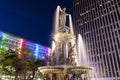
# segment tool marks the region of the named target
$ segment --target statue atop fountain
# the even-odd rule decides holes
[[[60,11],[59,20],[60,27],[65,27],[66,23],[66,17],[69,15],[65,12],[66,10],[66,8],[61,9],[60,7]]]

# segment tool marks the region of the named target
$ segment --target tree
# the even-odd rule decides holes
[[[3,55],[0,56],[4,59],[1,59],[0,65],[1,67],[1,74],[14,75],[17,80],[18,75],[24,74],[25,76],[23,77],[26,77],[26,75],[28,71],[32,71],[32,69],[36,67],[34,67],[35,65],[33,61],[29,61],[24,59],[19,59],[17,54],[14,53],[18,53],[17,52],[10,50],[3,50],[5,51],[1,50],[3,51],[1,52],[5,52],[1,54]]]
[[[19,68],[21,68],[19,64],[20,60],[20,58],[19,60],[17,54],[13,54],[9,53],[9,51],[8,50],[4,51],[7,52],[3,55],[0,56],[4,58],[5,59],[2,59],[0,63],[1,69],[1,73],[7,75],[5,74],[10,75],[15,75],[17,79],[17,75],[20,73],[21,69]],[[14,51],[12,52],[14,53]],[[2,52],[2,54],[3,54],[3,53]],[[19,71],[19,72],[18,73],[18,71]]]
[[[25,46],[21,49],[21,51],[23,55],[23,59],[20,59],[18,58],[19,50],[17,50],[15,51],[10,48],[7,50],[6,49],[3,45],[5,45],[6,42],[4,40],[4,44],[2,44],[2,47],[0,49],[0,73],[2,74],[13,75],[15,76],[15,80],[19,77],[17,76],[24,75],[24,80],[26,77],[27,76],[32,75],[34,77],[35,72],[38,66],[43,66],[45,65],[45,61],[41,60],[42,61],[36,61],[34,60],[34,56],[32,52],[32,50],[31,50]]]
[[[34,77],[35,72],[39,66],[45,66],[45,61],[43,60],[38,60],[36,61],[34,56],[32,50],[31,51],[28,47],[27,49],[27,46],[24,46],[21,51],[23,55],[23,58],[26,62],[26,59],[28,64],[26,66],[28,67],[24,68],[25,73],[24,74],[24,75],[29,74],[29,77],[32,76]]]
[[[17,62],[19,62],[18,56],[17,53],[19,52],[15,51],[11,50],[13,49],[9,49],[5,46],[7,45],[7,40],[5,39],[3,39],[1,44],[0,45],[0,73],[3,74],[7,75],[5,74],[9,75],[13,75],[17,76],[15,75],[19,73],[15,72],[17,71],[16,66],[17,66]]]

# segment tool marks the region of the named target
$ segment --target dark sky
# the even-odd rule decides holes
[[[53,19],[56,7],[59,5],[63,8],[64,7],[66,7],[68,13],[72,14],[73,12],[73,5],[72,0],[0,0],[0,30],[2,30],[13,34],[20,37],[36,42],[41,44],[42,45],[46,46],[50,46],[50,38],[53,27]]]

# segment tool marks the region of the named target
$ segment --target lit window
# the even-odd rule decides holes
[[[88,11],[85,12],[88,13]]]
[[[95,10],[95,8],[91,9],[94,10]]]
[[[100,8],[102,6],[100,3]]]
[[[110,3],[110,1],[107,2]]]
[[[76,6],[79,5],[79,1],[78,3],[77,1]]]

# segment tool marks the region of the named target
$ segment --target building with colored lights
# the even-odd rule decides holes
[[[95,69],[97,77],[101,79],[99,80],[120,80],[120,0],[73,0],[74,22],[74,30],[76,35],[78,35],[80,33],[82,36],[86,46],[87,54],[89,57],[90,62],[90,66],[93,66]]]
[[[1,31],[0,32],[0,47],[5,47],[6,49],[19,50],[19,52],[18,56],[21,60],[23,58],[22,49],[22,48],[27,47],[31,52],[34,56],[35,58],[35,60],[48,60],[49,54],[50,56],[50,50],[51,52],[50,48],[43,46],[33,42],[27,40],[22,38],[17,37],[7,33],[5,33]],[[5,44],[4,45],[1,43],[5,42]]]

